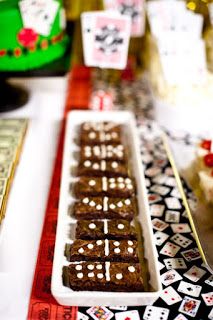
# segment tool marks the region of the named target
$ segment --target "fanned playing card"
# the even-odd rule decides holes
[[[97,12],[86,12],[81,15],[82,31],[83,39],[84,61],[87,66],[94,66],[103,68],[122,69],[126,68],[130,34],[131,22],[129,16],[123,16],[117,13],[113,13],[109,15],[107,11]]]

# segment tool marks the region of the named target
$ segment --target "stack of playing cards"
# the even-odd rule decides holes
[[[82,14],[81,17],[83,44],[84,59],[85,65],[103,68],[122,69],[126,68],[130,35],[131,23],[130,17],[125,15],[120,14],[115,12],[111,12],[110,14],[106,11],[100,11],[98,12],[87,12]]]
[[[169,85],[204,84],[206,79],[206,62],[205,45],[202,39],[203,19],[203,15],[195,14],[186,9],[185,2],[183,1],[172,1],[166,0],[156,1],[154,0],[147,3],[147,11],[152,34],[156,39],[165,80]]]

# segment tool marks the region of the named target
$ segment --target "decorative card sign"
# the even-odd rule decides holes
[[[210,20],[213,27],[213,3],[209,3],[208,8],[209,10]]]
[[[113,12],[109,15],[109,13],[105,11],[100,11],[96,12],[86,12],[81,15],[82,32],[84,57],[85,65],[103,68],[122,69],[126,68],[127,60],[129,43],[130,35],[131,21],[129,17]]]
[[[104,0],[104,5],[107,10],[115,10],[120,13],[120,14],[129,16],[131,19],[131,36],[134,37],[139,37],[145,34],[145,0]]]
[[[49,35],[57,13],[59,8],[59,3],[53,0],[21,0],[19,3],[20,10],[24,27],[25,28],[33,29],[33,30],[39,34],[44,36],[48,36]]]

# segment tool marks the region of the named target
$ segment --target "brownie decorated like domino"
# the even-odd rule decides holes
[[[81,125],[80,130],[80,145],[85,144],[93,145],[106,143],[104,144],[121,144],[122,138],[122,127],[119,125],[115,123],[111,122],[86,122]]]
[[[71,244],[66,244],[65,254],[68,260],[73,262],[76,261],[100,261],[105,262],[103,261],[126,262],[139,262],[138,255],[138,242],[134,240],[107,240],[109,239],[101,240],[102,239],[96,240],[87,240],[77,239]]]
[[[127,263],[105,262],[106,263],[88,261],[90,262],[85,262],[73,263],[63,268],[63,284],[73,290],[78,291],[92,291],[133,292],[139,292],[144,291],[143,278],[142,280],[140,265],[137,263]]]
[[[129,174],[129,170],[127,165],[123,163],[116,161],[107,161],[103,160],[99,161],[93,160],[84,160],[86,161],[80,163],[77,169],[77,176],[96,176],[117,177],[127,177]]]
[[[123,219],[131,221],[134,217],[136,213],[136,201],[134,197],[123,199],[125,198],[95,197],[85,196],[74,203],[74,207],[70,209],[71,213],[76,219],[81,220],[104,219]]]
[[[85,220],[81,220],[77,222],[76,231],[76,238],[79,239],[118,239],[116,240],[127,239],[136,240],[137,236],[135,228],[131,225],[129,221],[120,219],[121,220],[108,220],[104,219],[106,220],[91,220],[93,221]]]
[[[76,197],[89,196],[102,196],[127,198],[135,195],[135,186],[133,181],[131,178],[117,177],[110,178],[104,177],[80,177],[75,183],[74,185],[71,185],[72,189],[73,192]]]
[[[108,144],[110,145],[102,144],[100,145],[84,145],[81,147],[80,154],[80,162],[84,162],[86,160],[109,160],[111,161],[116,160],[122,162],[126,162],[127,156],[126,157],[126,152],[124,146],[121,144],[116,145]]]

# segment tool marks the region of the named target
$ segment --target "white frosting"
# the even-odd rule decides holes
[[[93,201],[90,201],[89,205],[93,207],[97,204],[92,200]]]
[[[105,135],[105,139],[109,141],[111,139],[111,135],[112,134],[108,133],[106,134]]]
[[[101,170],[104,171],[106,170],[106,162],[107,161],[103,160],[101,162]]]
[[[117,273],[119,274],[116,274],[116,279],[120,280],[124,277],[123,276],[121,273]]]
[[[123,183],[119,183],[118,186],[120,189],[124,189],[125,188],[125,184]]]
[[[96,135],[96,133],[94,132],[90,132],[88,136],[89,136],[90,139],[95,139]]]
[[[123,150],[124,148],[124,146],[122,145],[118,145],[118,147],[116,147],[120,150]]]
[[[79,273],[78,272],[77,277],[81,279],[82,277],[83,279],[83,273]]]
[[[90,223],[89,226],[90,229],[95,229],[96,227],[97,226],[93,223]]]
[[[119,158],[122,158],[123,156],[123,152],[119,151],[116,153]]]
[[[133,246],[134,243],[132,242],[134,241],[128,240],[128,245]]]
[[[101,279],[105,276],[101,273],[98,273],[97,276],[100,280]]]
[[[90,270],[93,270],[94,269],[94,265],[90,264],[86,267]]]
[[[117,132],[112,132],[111,136],[113,139],[117,138],[118,135]]]
[[[115,248],[114,251],[116,254],[120,253],[121,250],[119,248]]]
[[[101,270],[102,269],[102,265],[101,264],[97,264],[99,265],[96,265],[96,269]]]
[[[93,169],[98,170],[100,166],[99,165],[98,163],[94,163],[93,165]]]
[[[116,241],[112,243],[116,246],[119,246],[120,244],[120,242],[118,241]]]
[[[115,178],[110,178],[109,181],[110,183],[114,183],[115,182]]]
[[[94,277],[94,273],[93,272],[89,272],[91,273],[88,273],[88,277]]]
[[[117,206],[121,208],[123,205],[122,201],[119,201],[117,204]]]
[[[94,245],[93,244],[89,244],[87,245],[88,249],[93,249]]]
[[[82,270],[82,265],[76,265],[75,269],[79,271]]]
[[[105,256],[108,256],[109,254],[109,241],[107,238],[105,241]]]
[[[117,186],[116,185],[115,183],[111,183],[110,186],[111,189],[113,189]]]
[[[99,203],[96,207],[97,210],[101,210],[102,208],[102,207]]]
[[[83,253],[84,251],[83,247],[82,249],[81,247],[78,251],[79,253]]]
[[[108,221],[106,220],[104,220],[104,234],[108,234]]]
[[[96,181],[94,180],[90,180],[89,183],[90,186],[94,186],[96,183]]]
[[[133,186],[130,184],[128,184],[127,187],[129,189],[133,189]]]
[[[103,241],[101,240],[97,240],[96,243],[98,245],[102,245]]]
[[[106,281],[110,281],[110,262],[106,262],[105,265],[105,266],[106,274],[105,272]]]
[[[124,225],[122,224],[118,224],[117,228],[121,230],[124,229]]]
[[[122,177],[120,177],[116,180],[119,182],[123,182],[124,180],[124,178]]]
[[[109,158],[113,156],[113,153],[110,151],[108,151],[107,155]]]
[[[124,201],[126,205],[130,205],[131,204],[131,200],[129,199],[125,199],[125,201]]]
[[[110,206],[110,209],[115,209],[117,207],[113,204],[110,204],[109,208]]]
[[[114,161],[114,163],[113,161],[111,167],[112,165],[112,168],[116,169],[118,167],[118,163]]]
[[[91,165],[91,161],[88,160],[84,162],[84,166],[86,167],[90,167]]]
[[[103,211],[108,211],[108,197],[104,197],[103,200]]]
[[[103,142],[105,141],[105,133],[104,132],[100,132],[100,141]]]
[[[106,146],[105,145],[101,145],[101,158],[104,159],[106,158],[107,154],[106,150]]]
[[[130,178],[126,178],[125,181],[127,184],[131,184],[132,182]]]
[[[133,253],[134,250],[132,249],[134,248],[128,247],[128,249],[127,249],[129,253]]]
[[[103,191],[107,191],[107,178],[106,177],[102,177],[102,187]]]
[[[129,266],[128,268],[129,272],[135,272],[135,267],[133,266]]]
[[[89,202],[89,198],[84,198],[82,202],[85,204],[88,204]]]

